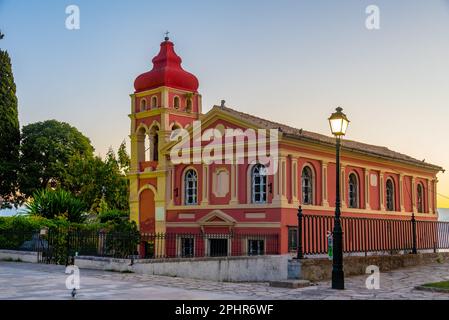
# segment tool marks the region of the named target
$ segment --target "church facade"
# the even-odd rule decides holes
[[[129,116],[131,121],[131,168],[128,176],[130,183],[130,218],[136,222],[143,233],[174,233],[178,234],[199,233],[216,235],[221,233],[270,234],[279,234],[279,251],[285,254],[289,249],[289,232],[297,226],[297,208],[301,205],[305,215],[334,215],[336,191],[335,138],[280,124],[221,105],[215,106],[207,113],[203,113],[198,79],[181,67],[182,59],[174,52],[174,44],[167,38],[161,43],[159,54],[153,58],[153,69],[137,77],[134,84],[135,91],[131,96],[131,111]],[[342,216],[400,219],[408,219],[414,213],[418,220],[437,220],[436,200],[437,188],[437,175],[442,168],[380,146],[370,145],[354,141],[342,140],[341,171]],[[277,130],[277,170],[270,172],[259,162],[250,160],[248,154],[238,163],[230,161],[175,163],[172,158],[177,141],[172,137],[181,131],[191,134],[199,120],[201,125],[200,135],[210,129],[217,134],[213,141],[228,129],[239,130]],[[203,140],[197,147],[200,154],[208,144]],[[235,153],[237,147],[233,144],[230,149]],[[243,145],[248,148],[249,143],[244,140]],[[195,153],[195,146],[189,152]]]

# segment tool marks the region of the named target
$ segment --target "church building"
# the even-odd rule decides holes
[[[174,45],[167,36],[160,46],[160,51],[153,59],[153,69],[138,76],[134,83],[135,92],[131,94],[131,111],[129,115],[131,122],[131,168],[128,176],[130,183],[130,219],[136,222],[142,233],[165,233],[182,234],[197,233],[218,235],[222,233],[275,234],[279,235],[279,253],[288,253],[292,232],[297,226],[297,209],[301,205],[305,216],[309,214],[330,216],[334,214],[336,193],[335,138],[270,121],[234,108],[227,107],[224,102],[206,113],[202,113],[202,101],[197,77],[181,68],[181,58],[174,52]],[[399,219],[409,219],[413,212],[419,220],[437,220],[436,200],[437,188],[437,175],[442,168],[383,147],[343,139],[341,153],[341,182],[342,216]],[[278,133],[277,171],[267,173],[263,164],[243,159],[242,163],[174,163],[170,155],[175,143],[171,138],[177,129],[184,129],[191,134],[195,121],[201,121],[201,130],[214,129],[222,133],[227,129],[275,129]],[[204,245],[179,242],[179,245]],[[206,144],[202,143],[198,148],[203,149]],[[263,248],[265,243],[257,242]]]

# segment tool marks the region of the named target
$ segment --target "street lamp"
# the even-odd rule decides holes
[[[332,134],[336,137],[336,192],[335,213],[333,235],[333,258],[332,281],[332,289],[344,289],[343,253],[343,247],[342,230],[340,218],[341,213],[340,208],[341,204],[340,193],[340,154],[341,138],[345,135],[349,122],[341,107],[337,107],[335,112],[330,116],[329,121]]]

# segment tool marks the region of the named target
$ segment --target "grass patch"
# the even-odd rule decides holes
[[[430,288],[445,289],[449,291],[449,281],[440,281],[442,282],[428,283],[423,285],[423,287]]]

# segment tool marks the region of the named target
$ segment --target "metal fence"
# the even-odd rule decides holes
[[[184,258],[230,256],[274,255],[281,252],[280,233],[240,233],[236,232],[220,233],[148,233],[107,231],[103,230],[53,229],[46,232],[17,230],[11,231],[0,230],[0,249],[31,251],[37,251],[40,262],[66,264],[74,255],[99,256],[121,258],[127,258],[134,256],[151,259],[162,258]],[[343,252],[348,253],[415,253],[419,251],[449,249],[449,222],[428,221],[416,220],[413,215],[410,219],[389,219],[346,217],[341,217],[343,233]],[[328,242],[327,235],[333,231],[334,216],[326,215],[303,215],[301,209],[298,214],[298,226],[295,233],[288,231],[288,249],[298,251],[298,257],[326,254],[328,250]]]
[[[449,222],[429,221],[416,220],[413,215],[410,219],[389,219],[346,217],[341,217],[341,221],[343,232],[343,253],[352,253],[385,252],[391,253],[408,252],[415,253],[420,250],[428,250],[449,249]],[[334,224],[334,216],[322,215],[302,215],[302,213],[298,215],[298,244],[299,256],[325,254],[328,252],[328,240],[327,236],[332,232]]]
[[[248,233],[151,233],[151,234],[141,234],[141,250],[143,258],[181,258],[204,257],[235,256],[243,256],[264,255],[279,254],[279,234]]]
[[[100,256],[122,258],[137,254],[137,248],[140,238],[139,234],[134,232],[107,232],[100,230],[82,230],[67,228],[53,228],[47,229],[30,231],[18,230],[10,231],[0,230],[0,249],[16,250],[21,251],[33,251],[38,253],[38,261],[42,263],[68,264],[75,255],[85,255]]]
[[[0,230],[0,249],[16,250],[21,251],[39,251],[44,244],[40,240],[39,232],[26,230],[16,230],[12,231],[8,230]]]
[[[82,230],[63,228],[59,229],[50,229],[43,232],[39,230],[22,232],[18,231],[0,231],[0,249],[4,249],[28,251],[37,251],[39,263],[68,264],[74,256],[96,256],[120,258],[138,257],[151,259],[164,258],[183,258],[206,257],[267,255],[280,253],[279,237],[278,233],[272,234],[251,233],[246,234],[238,233],[150,233],[141,234],[134,232],[125,232],[89,230]]]

